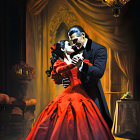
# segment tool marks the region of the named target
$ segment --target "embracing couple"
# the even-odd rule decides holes
[[[47,73],[54,81],[57,84],[62,84],[65,88],[63,92],[53,100],[49,104],[40,115],[31,131],[28,136],[27,140],[73,140],[114,140],[110,130],[112,126],[112,121],[108,109],[103,90],[101,84],[100,79],[103,75],[106,67],[107,55],[106,48],[92,41],[81,26],[75,25],[69,29],[68,35],[70,40],[72,41],[72,47],[68,41],[62,40],[51,47],[51,66]]]

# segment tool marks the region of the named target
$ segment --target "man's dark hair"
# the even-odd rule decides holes
[[[78,25],[75,25],[71,27],[68,32],[68,35],[70,38],[72,34],[77,33],[77,36],[81,36],[82,32],[86,33],[85,34],[85,37],[88,38],[89,38],[89,37],[82,27]]]

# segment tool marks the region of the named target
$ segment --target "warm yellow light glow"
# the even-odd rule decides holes
[[[119,7],[124,5],[131,0],[103,0],[104,3],[111,7],[119,6],[117,7]]]
[[[120,8],[122,8],[126,3],[130,1],[131,0],[102,0],[102,2],[108,6],[113,8],[113,16],[116,18],[118,18],[120,14]]]
[[[30,74],[28,73],[30,72],[26,71],[26,75]]]
[[[113,0],[104,0],[109,3],[115,1]]]
[[[17,73],[18,74],[22,75],[22,68],[18,70]]]

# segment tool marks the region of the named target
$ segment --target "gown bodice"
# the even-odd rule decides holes
[[[77,67],[73,67],[73,66],[72,64],[68,64],[65,62],[61,60],[57,60],[54,64],[53,69],[51,74],[51,78],[53,79],[56,84],[60,84],[62,83],[62,79],[65,78],[69,78],[70,82],[70,85],[68,86],[73,86],[81,84],[81,82],[77,75]],[[93,65],[88,61],[90,60],[84,59],[83,62],[88,64],[91,65]]]

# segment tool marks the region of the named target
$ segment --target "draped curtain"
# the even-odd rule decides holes
[[[129,34],[128,30],[130,25],[125,25],[125,23],[121,23],[120,21],[116,21],[112,14],[112,10],[106,6],[102,4],[101,0],[63,0],[63,4],[64,2],[78,18],[80,24],[90,36],[92,40],[92,37],[98,43],[102,44],[102,45],[110,47],[114,52],[116,61],[118,65],[125,75],[128,80],[129,85],[128,86],[130,91],[133,92],[133,63],[134,57],[133,53],[134,48],[133,41]],[[31,84],[36,85],[36,88],[29,89],[30,94],[27,95],[32,96],[30,93],[36,93],[35,97],[38,99],[39,104],[37,108],[37,115],[42,107],[43,109],[43,103],[46,104],[42,101],[47,98],[49,103],[52,98],[56,96],[55,86],[49,79],[48,81],[44,71],[50,67],[49,58],[50,58],[49,47],[46,47],[46,40],[49,38],[46,32],[47,28],[47,19],[44,17],[42,17],[42,13],[51,1],[49,0],[28,0],[27,7],[26,33],[26,37],[27,57],[26,59],[28,63],[32,65],[37,69],[36,73],[38,79]],[[42,98],[40,93],[44,93]],[[43,33],[39,32],[43,30]],[[50,94],[44,94],[48,92]],[[36,62],[37,63],[33,63],[33,61]]]
[[[133,86],[134,78],[133,80],[134,76],[133,78],[134,70],[133,66],[134,64],[134,55],[133,53],[131,54],[127,52],[120,52],[116,51],[114,55],[116,60],[119,67],[125,75],[128,81],[127,84],[127,91],[130,91],[128,92],[133,93]]]

